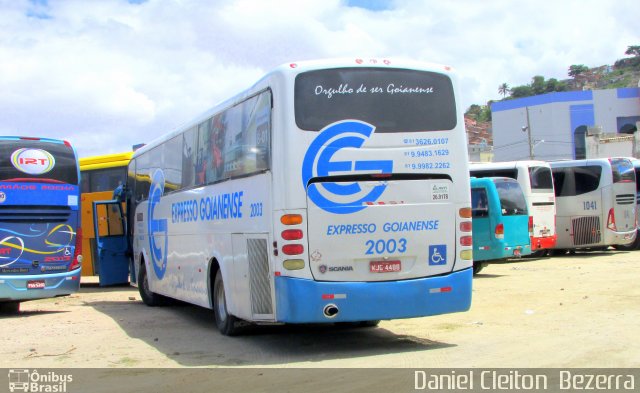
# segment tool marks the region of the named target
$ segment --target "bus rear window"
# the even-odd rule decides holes
[[[529,167],[529,175],[532,192],[553,192],[553,185],[551,169],[547,167]]]
[[[632,182],[636,181],[635,173],[633,165],[630,160],[618,158],[611,158],[610,161],[612,169],[613,181],[614,183],[625,182]]]
[[[500,200],[502,212],[503,216],[512,215],[524,215],[528,214],[527,211],[526,201],[521,188],[517,182],[508,180],[496,179],[494,183],[498,192]]]
[[[40,181],[78,185],[77,161],[73,149],[65,144],[48,142],[40,140],[0,140],[0,181],[31,182],[36,182]]]
[[[347,119],[354,119],[364,121],[375,126],[377,133],[433,131],[453,130],[457,124],[455,99],[452,83],[449,77],[441,73],[401,69],[359,68],[338,68],[306,72],[297,75],[295,83],[295,118],[297,126],[302,130],[317,131],[334,122]]]

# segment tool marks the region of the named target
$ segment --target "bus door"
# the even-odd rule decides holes
[[[107,201],[97,201],[93,202],[93,207],[94,227],[97,250],[97,257],[95,263],[96,269],[98,272],[100,286],[107,286],[128,283],[129,275],[130,256],[129,243],[127,238],[126,223],[121,202],[116,200],[111,200]]]

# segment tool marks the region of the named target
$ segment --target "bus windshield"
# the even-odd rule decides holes
[[[0,140],[0,181],[27,182],[43,182],[64,183],[74,185],[78,184],[77,162],[72,147],[61,143],[52,144],[44,141],[24,139],[16,140]]]
[[[499,195],[502,212],[503,215],[526,215],[527,213],[526,201],[523,193],[519,185],[516,181],[504,180],[495,179],[494,182]]]
[[[359,68],[336,68],[305,72],[298,75],[295,81],[295,122],[301,130],[318,131],[327,125],[343,119],[355,119],[367,122],[375,126],[377,133],[436,131],[452,130],[457,126],[455,98],[451,80],[447,75],[431,72],[400,69]]]
[[[616,158],[612,158],[610,161],[612,169],[613,181],[614,183],[627,182],[631,182],[635,181],[635,174],[633,165],[630,161],[626,159]]]

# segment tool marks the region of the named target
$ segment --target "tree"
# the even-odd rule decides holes
[[[589,69],[587,66],[583,65],[571,65],[569,68],[568,74],[569,76],[574,78],[588,71]]]
[[[531,96],[533,95],[533,91],[531,87],[528,85],[525,85],[521,86],[517,86],[512,88],[511,91],[511,97],[514,98],[519,98]]]
[[[545,93],[546,86],[545,85],[545,78],[542,76],[537,76],[532,77],[531,88],[534,95],[539,95]]]
[[[499,87],[498,92],[505,98],[508,93],[510,92],[510,88],[508,84],[506,83],[502,83]]]
[[[640,57],[640,45],[635,45],[637,46],[628,46],[627,51],[626,49],[625,54],[629,55],[633,55],[635,57]]]

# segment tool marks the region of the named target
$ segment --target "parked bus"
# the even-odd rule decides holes
[[[630,158],[631,161],[634,167],[635,176],[636,180],[636,227],[640,222],[640,159],[634,158]],[[615,249],[628,250],[633,250],[640,249],[640,227],[638,227],[636,236],[635,240],[631,244],[621,245],[614,245]]]
[[[479,273],[487,262],[504,260],[508,258],[517,258],[531,254],[530,235],[532,230],[526,201],[520,185],[515,179],[504,177],[476,178],[471,177],[471,184],[473,244],[474,273]]]
[[[79,173],[76,152],[68,142],[53,139],[3,136],[0,140],[0,302],[3,307],[18,311],[20,301],[67,295],[79,290],[81,263],[81,232],[79,226]]]
[[[557,238],[555,218],[556,214],[555,195],[550,166],[547,162],[531,160],[488,163],[470,163],[470,172],[472,177],[509,177],[517,180],[524,193],[531,222],[532,229],[530,243],[533,256],[545,256],[548,250],[554,248]]]
[[[81,226],[83,230],[83,240],[84,260],[82,266],[82,276],[97,276],[100,270],[97,261],[96,237],[94,231],[93,202],[113,199],[114,189],[125,184],[127,176],[127,168],[133,152],[119,153],[79,158],[81,177]],[[103,236],[110,231],[105,220],[98,223],[100,232]]]
[[[468,310],[471,301],[472,263],[471,214],[466,139],[455,74],[449,67],[410,62],[353,59],[290,63],[275,69],[247,90],[208,111],[199,118],[138,150],[130,162],[128,187],[132,195],[133,249],[138,286],[144,303],[153,306],[170,297],[213,309],[217,327],[224,335],[236,334],[240,320],[256,323],[352,322],[372,326],[382,319],[409,318]]]
[[[593,249],[605,248],[612,245],[627,245],[634,241],[636,234],[636,181],[634,169],[630,160],[625,158],[575,160],[551,162],[556,195],[558,240],[555,248],[561,250],[586,248]]]

